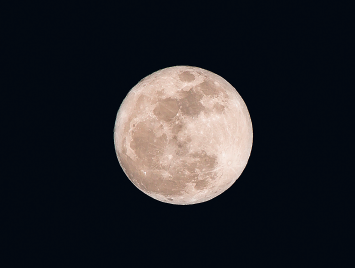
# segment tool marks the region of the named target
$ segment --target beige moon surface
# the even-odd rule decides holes
[[[176,66],[160,70],[146,77],[130,90],[120,106],[117,116],[114,129],[114,141],[116,153],[120,164],[126,175],[135,186],[150,197],[166,203],[183,205],[201,203],[212,199],[227,190],[240,176],[247,164],[251,151],[253,139],[252,122],[246,105],[235,88],[219,75],[201,68],[188,66]]]

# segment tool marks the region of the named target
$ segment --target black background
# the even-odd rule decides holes
[[[335,24],[337,14],[331,5],[316,5],[237,3],[232,4],[167,2],[156,4],[97,3],[88,1],[84,3],[19,5],[9,9],[10,18],[6,26],[8,50],[7,69],[9,83],[11,98],[17,105],[9,107],[9,114],[18,117],[20,148],[9,153],[9,158],[17,161],[10,165],[12,172],[8,206],[14,229],[7,246],[10,252],[28,252],[12,258],[13,262],[45,264],[49,267],[112,267],[191,265],[199,267],[204,263],[221,266],[259,262],[266,265],[277,262],[286,265],[297,260],[305,263],[328,259],[327,251],[344,240],[335,225],[345,220],[341,209],[335,209],[332,197],[339,193],[332,180],[319,175],[325,164],[317,155],[327,154],[328,148],[323,145],[325,138],[317,130],[334,117],[325,109],[327,100],[341,80],[334,82],[335,68],[342,63],[343,28]],[[114,151],[113,130],[117,111],[126,94],[140,79],[160,69],[177,65],[189,65],[206,69],[221,76],[234,86],[247,104],[253,124],[254,136],[252,152],[246,169],[234,185],[223,194],[208,202],[190,206],[169,205],[152,199],[137,189],[123,173]]]

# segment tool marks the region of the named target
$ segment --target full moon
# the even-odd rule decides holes
[[[187,66],[176,66],[160,70],[147,76],[131,89],[123,101],[118,111],[114,128],[114,143],[118,160],[123,170],[132,183],[145,194],[159,201],[172,204],[185,205],[201,203],[212,199],[224,192],[239,178],[247,164],[251,151],[253,139],[252,123],[246,104],[233,86],[220,76],[202,68]]]

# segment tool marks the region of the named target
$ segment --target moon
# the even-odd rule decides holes
[[[147,76],[131,89],[123,101],[118,111],[114,128],[114,143],[118,160],[123,170],[131,182],[141,191],[151,197],[162,202],[180,205],[185,205],[201,203],[212,199],[224,192],[239,178],[246,166],[251,152],[253,139],[252,122],[246,104],[234,87],[219,75],[201,68],[189,66],[176,66],[162,69]]]

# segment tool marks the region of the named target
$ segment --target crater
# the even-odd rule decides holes
[[[195,76],[189,72],[187,71],[185,71],[180,74],[179,75],[179,79],[184,82],[191,82],[195,80]]]

